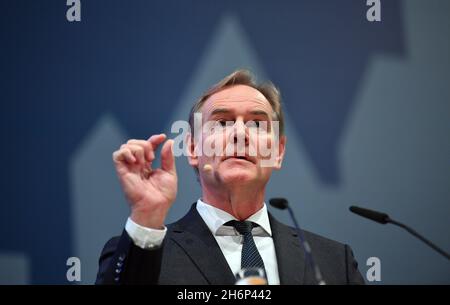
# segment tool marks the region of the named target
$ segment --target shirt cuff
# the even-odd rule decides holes
[[[158,229],[153,229],[142,226],[136,223],[129,218],[126,223],[125,229],[130,237],[133,241],[135,245],[143,249],[153,249],[159,247],[162,243],[168,229],[164,226],[164,228],[160,230]]]

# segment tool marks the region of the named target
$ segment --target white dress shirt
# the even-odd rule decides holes
[[[216,240],[233,274],[237,274],[241,268],[241,257],[243,237],[232,227],[223,225],[230,220],[236,220],[233,216],[226,212],[208,204],[199,199],[196,206],[197,210]],[[263,260],[267,275],[269,285],[276,285],[280,284],[276,255],[266,204],[261,209],[246,220],[260,225],[252,229],[252,234],[257,248]],[[135,244],[139,247],[145,249],[150,249],[161,245],[168,229],[157,230],[144,227],[137,224],[128,218],[125,229]]]

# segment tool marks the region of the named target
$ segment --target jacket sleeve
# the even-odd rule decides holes
[[[346,268],[347,284],[352,285],[362,285],[366,284],[361,274],[358,269],[358,264],[354,257],[354,255],[352,250],[349,245],[345,245]]]
[[[161,268],[162,254],[164,243],[158,248],[150,250],[144,250],[135,245],[124,229],[121,236],[112,238],[106,243],[99,259],[99,268],[95,284],[102,285],[137,284],[157,284]]]

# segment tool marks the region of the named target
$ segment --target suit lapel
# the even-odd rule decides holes
[[[298,285],[304,283],[305,271],[305,263],[306,265],[305,256],[298,239],[297,232],[293,229],[279,222],[269,213],[269,218],[271,226],[277,259],[280,280],[280,284],[285,285]]]
[[[197,211],[194,204],[186,216],[170,228],[172,240],[178,244],[187,254],[192,260],[209,284],[217,285],[221,285],[227,284],[231,285],[235,283],[235,278],[222,252],[213,235]]]

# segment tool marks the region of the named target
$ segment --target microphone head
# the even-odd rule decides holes
[[[210,164],[205,164],[203,167],[203,171],[208,172],[212,172],[213,168],[212,167]]]
[[[355,206],[352,206],[348,209],[352,212],[360,216],[364,217],[382,224],[384,224],[388,223],[390,219],[388,215],[387,214],[371,210]]]
[[[283,209],[289,208],[288,207],[288,203],[287,199],[283,198],[273,198],[269,200],[270,205],[271,205],[276,208],[284,210]]]

